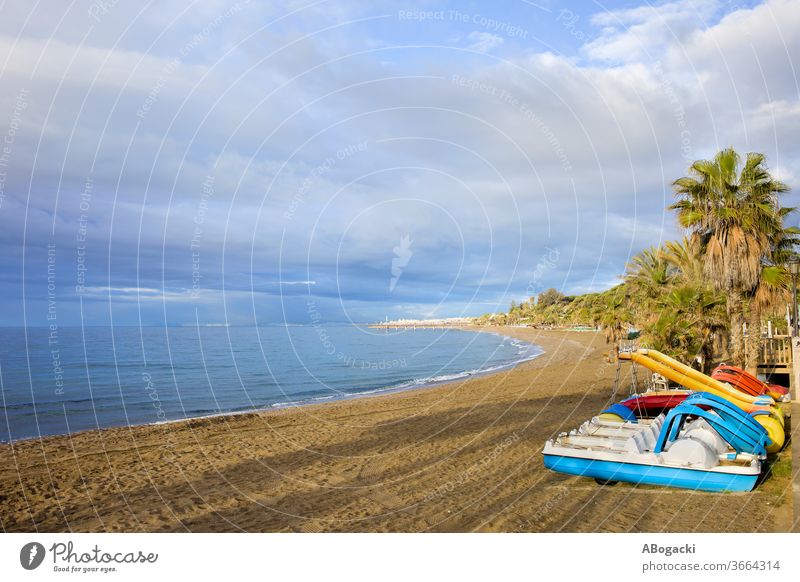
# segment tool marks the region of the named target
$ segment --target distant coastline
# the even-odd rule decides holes
[[[367,326],[371,328],[434,328],[457,327],[465,327],[475,325],[475,319],[470,317],[454,317],[450,318],[414,319],[404,319],[386,320],[382,322],[371,323]]]

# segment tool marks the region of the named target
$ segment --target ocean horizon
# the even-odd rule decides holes
[[[193,326],[126,326],[4,327],[0,328],[0,377],[4,415],[0,438],[4,442],[106,428],[178,421],[186,419],[305,405],[425,387],[509,368],[543,353],[539,346],[490,332],[449,329],[379,330],[360,325],[331,323],[325,324],[209,325]]]

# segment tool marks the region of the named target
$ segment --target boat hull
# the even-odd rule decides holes
[[[717,492],[752,491],[756,483],[759,474],[745,474],[651,465],[548,454],[544,454],[544,467],[558,472],[610,481],[620,481],[640,484],[666,486],[702,491]]]
[[[682,403],[691,393],[690,391],[682,392],[673,391],[669,393],[643,394],[628,398],[620,403],[635,413],[638,418],[654,417],[667,412]]]
[[[790,401],[789,393],[789,389],[779,385],[763,382],[756,377],[742,369],[734,366],[720,365],[711,373],[711,377],[730,384],[741,391],[754,395],[761,395],[765,394],[771,397],[776,401]]]

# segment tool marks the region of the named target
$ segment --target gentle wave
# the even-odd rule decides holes
[[[0,327],[0,368],[3,382],[0,442],[111,427],[156,424],[378,395],[456,381],[509,368],[543,354],[538,346],[497,333],[454,330],[420,330],[408,333],[366,334],[355,326],[330,326],[324,333],[337,355],[331,355],[315,326],[298,327],[252,328],[168,328],[121,329],[101,328],[59,328],[59,362],[54,361],[48,346],[47,328],[29,330],[28,344],[16,331]],[[84,352],[84,332],[93,349]],[[27,350],[28,358],[17,357]]]
[[[321,401],[340,400],[406,391],[411,389],[428,387],[488,374],[506,369],[510,369],[522,363],[530,361],[545,353],[539,346],[518,340],[514,338],[508,338],[513,346],[520,348],[519,354],[524,356],[510,362],[499,365],[453,373],[413,379],[396,384],[361,391],[328,395],[284,402],[273,403],[270,408],[282,408],[304,406],[317,403]]]

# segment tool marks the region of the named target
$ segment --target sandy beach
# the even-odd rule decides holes
[[[541,331],[525,328],[503,328],[502,333],[540,344],[546,354],[508,371],[424,389],[297,408],[202,419],[161,425],[111,429],[0,445],[0,525],[4,531],[195,531],[199,532],[244,531],[360,531],[651,532],[787,532],[792,526],[791,449],[785,449],[770,466],[774,469],[751,494],[715,494],[625,485],[602,487],[590,480],[552,473],[543,468],[541,450],[546,439],[559,431],[571,429],[599,411],[610,399],[617,364],[606,362],[607,347],[603,336],[590,332]]]

